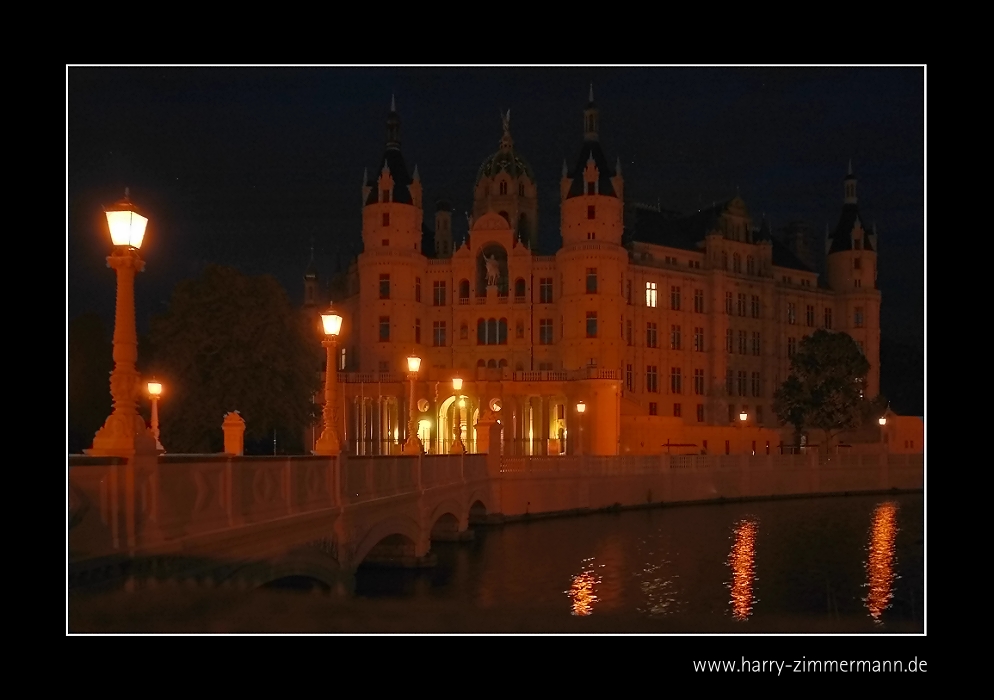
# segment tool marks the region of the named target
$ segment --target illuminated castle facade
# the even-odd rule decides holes
[[[864,225],[857,207],[856,180],[851,171],[843,181],[843,213],[825,245],[827,275],[822,277],[797,257],[802,252],[776,239],[767,223],[755,224],[740,197],[685,216],[631,205],[626,229],[625,185],[619,160],[612,166],[601,146],[598,109],[591,94],[583,114],[582,140],[572,169],[563,164],[560,192],[561,246],[555,255],[537,255],[537,181],[530,166],[515,148],[506,117],[498,151],[483,161],[477,175],[468,237],[453,241],[452,208],[443,202],[436,207],[433,232],[425,228],[422,184],[417,168],[410,174],[400,151],[400,118],[393,106],[387,120],[387,145],[376,169],[363,178],[362,251],[349,272],[347,298],[334,302],[344,320],[338,348],[338,423],[346,451],[363,454],[395,453],[407,439],[410,407],[425,450],[447,453],[454,438],[458,404],[461,440],[473,452],[480,423],[500,430],[506,454],[737,453],[775,451],[782,438],[772,407],[773,392],[788,375],[790,358],[802,338],[820,328],[845,331],[855,338],[871,363],[865,391],[869,397],[879,392],[879,306],[875,233]],[[305,276],[305,298],[316,303],[316,276]],[[407,372],[408,356],[423,358],[413,385]],[[452,378],[464,379],[462,391],[453,391]]]

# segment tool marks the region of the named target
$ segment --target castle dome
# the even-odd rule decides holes
[[[509,112],[503,116],[504,132],[498,150],[483,161],[478,171],[476,182],[477,186],[483,178],[494,178],[503,171],[508,173],[512,179],[516,179],[523,175],[527,176],[532,183],[536,182],[533,170],[524,158],[514,147],[509,131]]]

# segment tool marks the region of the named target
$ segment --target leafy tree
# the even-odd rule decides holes
[[[68,452],[79,453],[91,446],[95,434],[112,410],[109,377],[113,367],[111,338],[99,314],[87,313],[74,318],[68,325],[67,352],[67,402]]]
[[[869,364],[856,342],[847,333],[819,330],[802,339],[797,351],[791,359],[791,374],[774,394],[773,408],[781,423],[793,425],[795,433],[795,444],[799,446],[801,435],[807,430],[813,428],[823,430],[826,435],[826,446],[843,431],[858,428],[869,420],[882,414],[883,397],[868,398],[863,395]]]
[[[274,431],[289,440],[288,451],[302,451],[303,430],[313,422],[312,399],[320,384],[319,372],[324,351],[302,313],[292,307],[287,295],[272,276],[249,277],[232,268],[209,265],[198,279],[182,281],[174,290],[167,313],[152,320],[150,337],[153,359],[152,367],[165,386],[159,413],[162,442],[170,452],[216,452],[223,449],[222,419],[227,412],[238,410],[246,423],[246,446],[272,436]]]

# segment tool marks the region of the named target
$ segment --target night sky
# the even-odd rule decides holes
[[[376,168],[385,145],[385,120],[393,94],[401,117],[402,152],[410,171],[417,165],[425,189],[425,222],[433,228],[434,201],[443,196],[453,203],[455,237],[464,234],[477,168],[499,146],[502,112],[509,109],[515,146],[531,165],[539,182],[539,252],[553,253],[559,245],[559,181],[564,158],[572,168],[582,143],[582,114],[591,82],[600,112],[600,140],[611,163],[621,157],[626,199],[686,212],[740,193],[757,223],[765,214],[777,228],[796,218],[807,222],[822,240],[826,223],[834,227],[842,206],[842,181],[851,158],[863,220],[878,227],[883,335],[924,348],[925,67],[892,67],[382,68],[324,67],[67,67],[67,321],[85,312],[99,312],[111,330],[116,279],[104,262],[111,246],[101,208],[120,199],[126,186],[150,222],[141,254],[148,264],[136,283],[139,333],[147,330],[149,316],[165,309],[176,281],[197,275],[207,262],[233,265],[250,274],[272,273],[298,304],[312,240],[319,274],[326,280],[360,251],[362,170]]]

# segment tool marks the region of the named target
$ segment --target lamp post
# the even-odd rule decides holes
[[[113,347],[114,368],[110,377],[110,389],[113,401],[112,413],[95,435],[92,448],[84,452],[92,455],[129,457],[135,453],[136,443],[150,438],[144,421],[135,409],[140,389],[140,377],[135,367],[137,359],[137,340],[134,295],[134,275],[145,268],[138,251],[142,243],[148,219],[139,214],[129,198],[129,193],[126,188],[124,199],[105,211],[113,247],[112,253],[107,259],[107,265],[116,271],[117,285]]]
[[[335,363],[335,351],[342,322],[342,317],[329,307],[328,311],[321,315],[325,339],[322,343],[326,350],[325,400],[322,413],[323,425],[322,432],[312,451],[314,455],[337,455],[341,450],[337,432],[336,409],[336,397],[337,377]]]
[[[578,455],[582,455],[583,425],[582,418],[586,408],[585,402],[579,401],[576,406],[577,413],[579,414],[579,436],[576,453]]]
[[[157,452],[165,452],[159,439],[160,436],[157,407],[158,399],[162,392],[162,384],[154,379],[147,383],[147,389],[151,399],[151,433],[155,440],[156,448]]]
[[[416,449],[419,453],[423,451],[423,447],[417,432],[417,428],[415,398],[415,384],[420,366],[421,362],[421,358],[413,355],[407,358],[410,386],[408,437],[405,446],[405,452],[413,453]]]
[[[461,391],[463,382],[462,378],[456,377],[452,381],[452,385],[455,395],[455,417],[453,433],[454,439],[450,450],[450,454],[461,454],[465,452],[465,447],[461,440],[461,411],[460,413],[461,398],[459,392]]]
[[[739,414],[739,418],[742,426],[743,424],[743,427],[748,418],[748,414],[747,411],[743,409]]]

